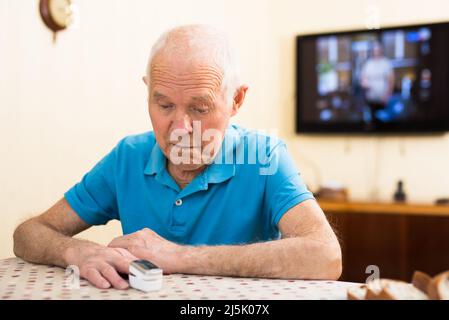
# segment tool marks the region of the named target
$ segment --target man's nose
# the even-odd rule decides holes
[[[183,132],[185,132],[185,134],[189,134],[193,132],[193,127],[192,120],[187,114],[183,114],[179,113],[181,114],[176,115],[172,125],[172,130],[177,130],[178,133]]]

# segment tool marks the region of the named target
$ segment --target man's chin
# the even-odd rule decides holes
[[[184,161],[186,162],[172,161],[170,159],[171,164],[183,170],[184,171],[195,171],[207,165],[207,163],[200,163],[190,162]]]

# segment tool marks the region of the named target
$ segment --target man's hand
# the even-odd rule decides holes
[[[105,289],[112,286],[118,289],[127,289],[129,286],[128,282],[121,277],[117,272],[128,274],[129,272],[129,266],[132,261],[139,259],[126,250],[121,248],[111,248],[99,245],[95,245],[91,246],[72,247],[68,249],[67,248],[66,257],[67,264],[76,265],[80,271],[80,275],[98,288]]]
[[[134,233],[116,238],[109,243],[108,247],[125,249],[138,258],[148,260],[155,264],[162,269],[165,274],[175,273],[180,272],[180,262],[182,253],[184,247],[175,243],[169,241],[163,238],[153,231],[147,228],[146,228]]]
[[[118,272],[127,274],[129,270],[129,264],[137,258],[126,250],[109,248],[90,241],[74,238],[73,236],[91,227],[79,217],[63,197],[53,206],[41,215],[32,218],[18,226],[14,233],[14,253],[20,258],[34,263],[54,265],[65,268],[69,265],[76,265],[79,269],[81,276],[99,288],[108,288],[112,286],[123,290],[129,286],[127,282],[119,276]]]

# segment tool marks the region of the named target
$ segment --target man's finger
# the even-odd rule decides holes
[[[129,274],[129,266],[132,261],[137,260],[138,260],[138,258],[133,256],[132,258],[130,257],[126,257],[120,256],[110,262],[118,272],[119,271],[120,273]]]
[[[123,278],[119,276],[116,270],[110,265],[105,263],[101,266],[100,271],[103,277],[107,279],[115,288],[120,289],[125,289],[129,287],[129,285]]]
[[[129,246],[130,242],[126,240],[122,237],[114,239],[108,244],[108,247],[119,248],[125,248],[125,249]]]
[[[151,249],[142,247],[140,246],[130,246],[127,250],[133,255],[139,259],[141,259],[152,260]]]
[[[127,250],[122,248],[112,248],[124,257],[128,259],[135,260],[138,258],[135,256]]]
[[[90,268],[86,270],[85,274],[81,274],[83,277],[91,283],[98,288],[102,289],[106,289],[110,287],[111,285],[101,274],[99,271],[94,268]]]

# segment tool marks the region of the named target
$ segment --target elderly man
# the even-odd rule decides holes
[[[123,289],[129,286],[118,273],[127,273],[130,262],[135,259],[147,259],[163,269],[165,273],[182,273],[231,276],[308,279],[338,279],[342,269],[340,245],[322,211],[301,180],[299,174],[286,150],[285,144],[275,138],[229,124],[230,118],[237,114],[244,101],[248,87],[240,83],[236,59],[224,35],[212,27],[195,25],[174,28],[162,35],[153,47],[144,81],[148,88],[148,109],[154,131],[125,138],[54,205],[44,213],[21,224],[14,233],[14,253],[28,261],[61,266],[78,265],[81,276],[100,288],[114,287]],[[115,239],[106,247],[89,241],[71,238],[92,225],[103,224],[112,219],[121,220],[124,235]]]

